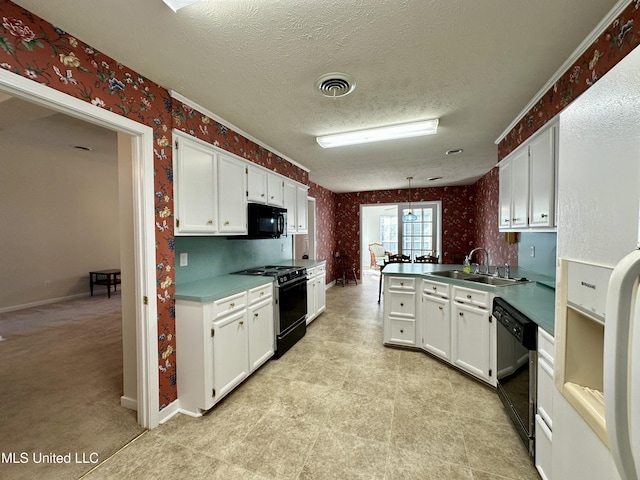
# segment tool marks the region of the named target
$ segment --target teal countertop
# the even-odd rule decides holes
[[[514,278],[527,278],[531,282],[505,286],[495,286],[455,279],[430,275],[434,272],[453,270],[462,270],[462,265],[438,264],[395,263],[386,265],[383,272],[386,275],[401,275],[419,276],[428,279],[490,292],[502,298],[549,333],[554,336],[555,316],[555,279],[524,269],[516,267],[511,268],[510,276]]]
[[[206,303],[221,299],[231,295],[251,289],[274,281],[274,277],[229,274],[191,282],[183,284],[176,284],[176,288],[174,298],[177,300],[185,300]]]
[[[275,281],[273,277],[265,276],[242,275],[234,274],[227,274],[186,283],[182,284],[176,284],[174,298],[177,300],[185,300],[205,303],[215,301],[240,292]],[[277,265],[298,266],[309,268],[326,263],[324,260],[292,260],[284,262],[278,262]]]

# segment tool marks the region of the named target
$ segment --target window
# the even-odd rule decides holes
[[[417,256],[428,255],[440,255],[441,245],[440,226],[440,216],[441,202],[422,202],[411,204],[412,211],[418,218],[413,222],[404,222],[402,218],[409,210],[409,204],[398,204],[398,215],[380,215],[380,240],[386,251],[408,255],[412,260]]]
[[[399,211],[398,221],[402,223],[401,236],[402,254],[407,255],[414,259],[415,257],[429,254],[434,255],[439,255],[439,240],[438,203],[433,203],[412,205],[412,212],[417,216],[417,220],[413,222],[403,222],[402,217],[409,212],[409,208],[401,208]]]
[[[394,253],[398,251],[398,219],[397,215],[380,215],[380,240],[385,250],[386,251]]]

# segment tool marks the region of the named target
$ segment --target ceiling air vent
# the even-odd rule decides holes
[[[355,88],[355,83],[349,75],[341,73],[330,73],[325,75],[324,75],[317,80],[316,84],[322,95],[331,98],[335,98],[344,96],[352,92]]]

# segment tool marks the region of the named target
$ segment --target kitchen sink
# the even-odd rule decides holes
[[[505,278],[492,276],[483,274],[468,273],[457,270],[447,270],[449,271],[431,272],[430,275],[436,276],[485,284],[495,286],[501,286],[512,285],[520,283],[525,283],[529,282],[525,279]]]
[[[431,272],[430,275],[432,275],[462,280],[469,280],[474,281],[475,278],[481,276],[477,274],[468,273],[457,270],[449,270],[447,271]]]

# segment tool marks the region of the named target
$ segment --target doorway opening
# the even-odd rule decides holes
[[[131,277],[133,297],[132,304],[135,317],[135,363],[136,387],[135,398],[138,424],[146,428],[155,428],[159,422],[159,386],[157,364],[157,307],[154,300],[156,296],[154,203],[153,156],[153,132],[150,127],[128,119],[4,70],[0,69],[0,91],[12,96],[119,133],[119,153],[127,152],[131,160],[131,204],[133,265],[131,265]]]

